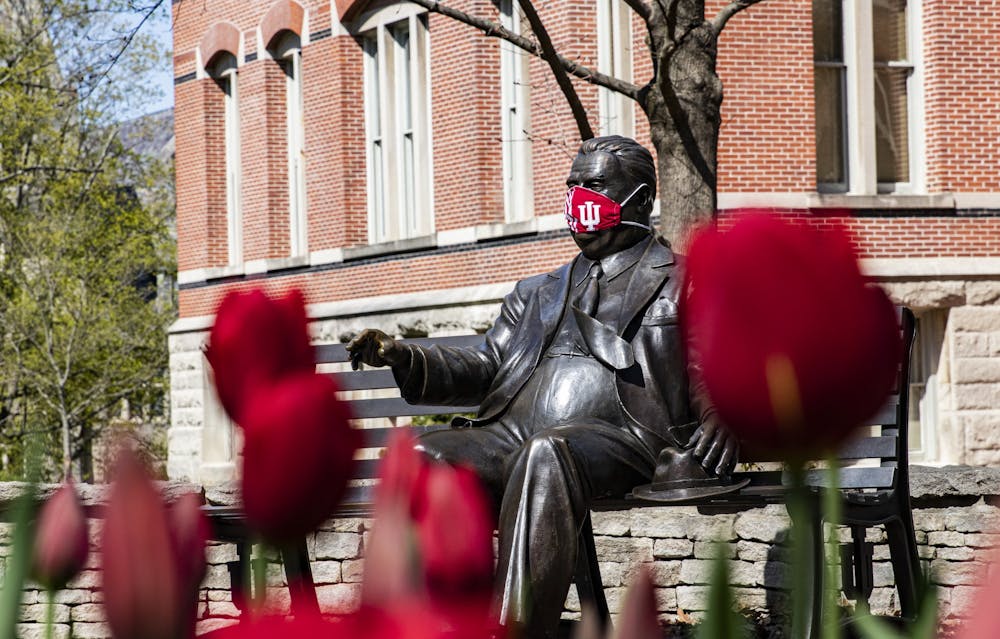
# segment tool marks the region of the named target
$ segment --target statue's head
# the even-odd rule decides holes
[[[656,171],[652,156],[648,150],[632,139],[620,136],[607,136],[584,140],[572,165],[566,185],[571,188],[567,196],[567,219],[575,241],[586,257],[597,259],[628,248],[649,235],[649,220],[655,195]],[[620,205],[620,213],[613,211]]]

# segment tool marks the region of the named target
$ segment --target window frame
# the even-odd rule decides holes
[[[359,39],[364,57],[363,70],[367,195],[368,242],[375,244],[429,235],[434,232],[431,129],[430,40],[426,11],[409,2],[378,7],[359,18],[350,32]],[[399,108],[397,94],[409,92],[409,111]],[[406,82],[396,71],[402,61],[407,65]],[[398,34],[407,32],[407,49],[399,42]]]
[[[306,172],[303,83],[302,78],[302,43],[300,35],[286,30],[277,37],[271,48],[271,54],[280,65],[285,77],[285,100],[289,226],[289,252],[291,257],[300,257],[308,254],[308,228],[306,190]]]
[[[633,80],[633,54],[632,11],[623,0],[596,0],[598,51],[598,72],[629,82]],[[603,87],[598,87],[599,101],[599,135],[620,135],[628,137],[635,137],[635,102],[627,96]]]
[[[817,191],[823,193],[845,193],[849,195],[904,194],[918,194],[926,192],[926,175],[924,157],[923,49],[921,36],[922,0],[906,0],[907,63],[903,67],[912,69],[907,81],[907,125],[909,177],[905,182],[878,182],[877,177],[877,138],[875,104],[874,17],[874,3],[881,0],[840,0],[842,8],[842,20],[844,83],[843,100],[846,176],[846,183],[817,182]],[[814,68],[836,66],[826,62],[817,62],[814,55]],[[901,66],[892,62],[888,66]]]
[[[502,39],[500,43],[501,123],[503,195],[504,199],[504,218],[507,223],[524,221],[534,217],[534,208],[532,142],[529,134],[531,123],[530,111],[531,107],[529,66],[530,56],[518,47]],[[501,25],[513,33],[521,35],[524,18],[515,0],[500,0],[497,4]]]
[[[224,52],[216,56],[206,71],[223,93],[223,110],[227,244],[227,264],[232,267],[243,263],[242,173],[240,129],[238,63],[236,56],[228,52]]]

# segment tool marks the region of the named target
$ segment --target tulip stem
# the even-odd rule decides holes
[[[790,585],[792,609],[791,614],[791,637],[798,639],[808,637],[808,629],[811,624],[810,613],[812,602],[811,595],[817,584],[809,582],[820,575],[812,576],[813,558],[810,552],[813,541],[809,538],[813,535],[809,500],[810,496],[805,485],[805,474],[801,462],[796,461],[788,463],[788,472],[791,482],[788,492],[787,507],[791,521],[791,581]]]
[[[54,600],[55,592],[51,589],[47,589],[47,596],[46,621],[46,639],[53,639],[54,633]]]
[[[31,520],[35,504],[36,490],[34,483],[29,483],[23,494],[18,497],[13,507],[14,534],[12,555],[7,558],[3,589],[0,593],[0,639],[14,639],[16,635],[16,625],[19,618],[19,610],[23,592],[22,588],[27,575],[33,551],[33,534]]]
[[[824,587],[822,639],[840,639],[841,631],[839,620],[839,592],[836,588],[837,578],[838,551],[839,547],[837,531],[842,518],[842,506],[839,487],[839,464],[835,458],[828,458],[827,463],[827,480],[823,495],[823,517],[831,526],[830,535],[826,544],[825,581]]]

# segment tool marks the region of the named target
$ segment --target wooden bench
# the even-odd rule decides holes
[[[864,541],[867,528],[884,524],[903,617],[914,617],[917,610],[917,590],[920,574],[909,496],[907,444],[908,400],[908,360],[914,332],[914,317],[908,309],[899,309],[900,325],[905,344],[906,364],[901,367],[896,391],[873,419],[868,432],[846,444],[840,451],[839,485],[845,507],[842,524],[850,527],[853,541],[842,548],[843,587],[849,597],[867,599],[873,588],[872,545]],[[407,404],[399,395],[390,369],[350,370],[346,348],[341,344],[316,346],[317,363],[324,367],[332,365],[339,370],[331,373],[346,396],[365,435],[364,458],[356,463],[355,476],[335,517],[358,517],[371,515],[374,482],[378,471],[378,453],[395,427],[410,427],[416,434],[450,427],[446,424],[410,426],[412,417],[477,412],[477,406],[421,406]],[[783,501],[787,487],[774,459],[757,458],[734,474],[734,480],[750,479],[749,485],[734,494],[684,503],[706,513],[748,508]],[[605,622],[608,615],[589,515],[581,530],[576,582],[581,601],[591,604]],[[282,557],[290,581],[301,584],[292,593],[293,609],[315,609],[316,603],[304,541]],[[250,555],[238,510],[207,507],[218,538],[238,544],[242,563]],[[823,599],[823,542],[821,513],[816,506],[810,519],[815,590],[812,625],[816,630]],[[404,341],[426,346],[476,347],[484,341],[483,335],[411,339]],[[591,511],[606,511],[664,505],[623,496],[594,502]],[[807,481],[817,495],[826,480],[822,471],[807,472]],[[235,591],[244,585],[245,564],[237,562],[231,569]]]

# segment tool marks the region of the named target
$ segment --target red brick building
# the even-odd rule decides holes
[[[274,290],[295,286],[306,291],[318,341],[342,341],[366,325],[405,335],[485,330],[515,280],[559,266],[576,252],[562,221],[564,181],[579,138],[567,105],[544,63],[476,30],[406,2],[255,0],[204,2],[173,0],[180,318],[171,334],[172,414],[169,469],[173,477],[212,482],[231,477],[237,444],[208,386],[201,346],[215,306],[225,292],[259,285]],[[722,210],[751,205],[819,219],[823,209],[846,208],[868,270],[899,300],[918,310],[922,328],[915,370],[913,447],[916,460],[987,465],[1000,462],[1000,66],[1000,21],[985,0],[766,0],[733,17],[720,38],[718,70],[725,92],[719,150],[719,203]],[[537,7],[562,54],[640,84],[650,79],[641,23],[622,0],[553,1]],[[595,128],[649,141],[643,115],[627,100],[575,81]],[[522,23],[510,1],[455,0],[454,6],[518,29]],[[709,17],[725,3],[711,0],[706,12]]]

